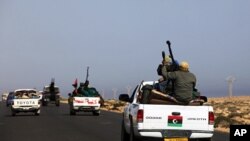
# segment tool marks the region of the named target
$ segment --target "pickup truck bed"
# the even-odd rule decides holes
[[[130,98],[124,94],[120,96],[120,100],[124,100],[128,102],[124,109],[122,125],[122,141],[126,140],[131,141],[135,140],[138,138],[152,137],[157,138],[161,138],[165,141],[188,141],[194,139],[201,141],[208,141],[212,138],[214,129],[213,125],[214,121],[213,107],[206,105],[200,105],[196,106],[192,105],[186,105],[150,104],[151,103],[141,104],[139,98],[141,97],[142,87],[149,84],[153,85],[156,82],[143,82],[137,86]]]
[[[14,116],[17,114],[15,113],[24,112],[32,112],[36,114],[34,115],[39,115],[40,113],[40,99],[41,99],[38,92],[34,89],[17,89],[16,91],[15,89],[14,95],[15,95],[13,100],[11,104],[11,108],[12,116]],[[26,97],[22,97],[22,95],[24,96]]]

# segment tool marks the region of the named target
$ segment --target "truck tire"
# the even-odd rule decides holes
[[[44,101],[42,101],[42,106],[47,106],[48,103]]]
[[[100,115],[100,111],[93,111],[93,115],[95,116],[99,116]]]
[[[124,123],[124,120],[122,120],[121,133],[121,141],[128,141],[130,137],[128,133],[126,131]]]
[[[16,113],[13,109],[11,112],[12,116],[15,116],[16,114]]]
[[[76,115],[76,112],[74,110],[70,110],[70,115]]]
[[[38,116],[40,115],[40,109],[36,111],[35,110],[35,115]]]
[[[60,100],[56,101],[56,106],[59,107],[60,105],[60,101],[58,101]]]
[[[133,127],[133,123],[131,118],[130,123],[130,128],[129,141],[139,141],[134,135]]]

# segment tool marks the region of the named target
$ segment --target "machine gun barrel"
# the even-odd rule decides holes
[[[87,68],[86,81],[88,81],[89,73],[89,65]]]
[[[174,58],[171,47],[171,43],[168,39],[168,41],[166,41],[166,43],[168,46],[170,57],[172,61],[173,68],[173,72],[174,71],[178,70],[179,67],[177,63]]]

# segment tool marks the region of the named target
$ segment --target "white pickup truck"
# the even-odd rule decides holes
[[[79,111],[88,112],[92,112],[94,116],[99,116],[100,112],[100,97],[87,97],[75,96],[71,96],[71,94],[68,100],[69,105],[70,109],[70,115],[76,115],[76,112],[81,112]]]
[[[210,141],[213,135],[214,127],[214,118],[213,107],[208,105],[203,104],[202,100],[193,100],[193,104],[187,105],[180,105],[173,103],[173,97],[169,97],[170,102],[169,103],[165,101],[157,99],[150,99],[148,103],[142,104],[141,99],[143,96],[143,86],[148,85],[153,86],[158,82],[150,81],[146,81],[148,82],[143,82],[136,87],[131,97],[126,94],[122,94],[119,96],[119,100],[128,102],[124,108],[123,118],[122,122],[121,139],[123,141],[134,141],[140,138],[160,138],[166,141],[193,141],[191,140],[200,141]]]
[[[24,112],[34,112],[36,116],[40,114],[40,108],[41,104],[40,99],[41,101],[41,95],[37,90],[33,89],[18,89],[14,91],[14,98],[11,104],[11,108],[12,116],[14,116],[17,114],[15,113]]]

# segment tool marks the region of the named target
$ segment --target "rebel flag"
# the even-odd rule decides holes
[[[77,77],[72,85],[75,89],[74,88],[73,95],[75,93],[76,95],[77,91],[78,82]]]
[[[172,116],[168,116],[168,126],[177,127],[182,127],[182,123],[183,119],[182,116],[177,115],[179,116],[173,115]]]
[[[76,87],[77,89],[78,83],[77,77],[72,85],[75,89]]]

